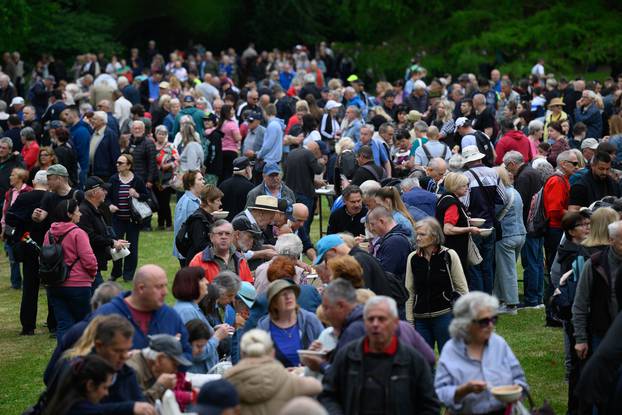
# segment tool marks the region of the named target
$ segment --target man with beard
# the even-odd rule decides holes
[[[610,196],[621,197],[620,185],[609,176],[612,160],[610,155],[606,152],[602,151],[598,151],[592,159],[590,166],[590,172],[585,174],[574,184],[570,188],[569,204],[568,211],[577,211],[582,207],[587,207],[592,203],[606,196]]]

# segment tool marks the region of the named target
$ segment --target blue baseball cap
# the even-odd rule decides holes
[[[323,237],[317,242],[316,247],[317,255],[316,259],[312,265],[316,265],[322,262],[324,258],[323,258],[326,253],[330,250],[344,243],[344,242],[340,236],[336,234],[330,234],[332,235],[327,235]]]
[[[281,173],[281,169],[280,168],[277,164],[273,163],[268,163],[264,166],[263,170],[263,174],[268,175],[275,174],[275,173],[279,174]]]
[[[237,294],[237,298],[239,299],[250,309],[253,305],[256,299],[257,294],[254,286],[249,282],[243,281]]]

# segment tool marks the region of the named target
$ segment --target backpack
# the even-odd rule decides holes
[[[39,255],[39,273],[42,284],[46,286],[56,286],[62,284],[67,278],[72,268],[79,259],[78,256],[71,265],[67,266],[64,261],[64,255],[62,247],[62,242],[66,235],[79,228],[75,226],[63,234],[59,237],[54,237],[50,231],[48,231],[48,237],[49,243],[42,246]]]
[[[544,199],[543,195],[545,186],[548,181],[548,179],[539,191],[533,195],[531,201],[527,219],[526,229],[529,236],[534,237],[542,237],[546,232],[549,220],[546,216],[546,213],[544,205]],[[559,174],[555,172],[554,176],[559,176]]]
[[[571,273],[564,283],[560,285],[555,293],[551,298],[552,312],[558,318],[563,321],[570,321],[572,317],[572,307],[574,302],[577,286],[586,261],[584,255],[578,255],[572,263]]]
[[[405,304],[408,299],[409,294],[403,282],[396,276],[392,272],[385,271],[388,289],[390,294],[390,297],[394,299],[398,305]]]
[[[494,167],[494,155],[493,146],[491,142],[489,137],[484,133],[480,131],[476,130],[474,134],[476,140],[476,144],[480,153],[484,154],[485,156],[482,160],[483,164],[489,167]]]
[[[425,154],[427,158],[428,164],[433,157],[429,151],[427,147],[427,143],[421,146],[421,147]],[[446,158],[447,152],[449,148],[446,143],[441,143],[444,145],[444,149],[442,155],[439,157],[445,160]]]
[[[202,214],[200,218],[192,214],[181,226],[175,238],[175,245],[179,253],[185,258],[186,258],[190,248],[192,245],[192,241],[188,232],[191,221],[196,220],[201,220],[206,227],[210,225],[209,224]],[[208,241],[206,241],[205,246],[207,246]]]

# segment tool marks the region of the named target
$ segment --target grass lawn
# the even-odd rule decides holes
[[[50,338],[46,330],[42,325],[45,321],[47,309],[44,291],[40,292],[38,319],[38,326],[35,336],[20,337],[19,309],[21,292],[10,288],[7,258],[3,255],[0,259],[0,349],[2,353],[0,360],[0,414],[6,415],[21,414],[25,408],[34,403],[43,387],[42,374],[56,341]],[[565,413],[567,387],[564,381],[564,353],[562,330],[556,329],[544,328],[544,310],[521,311],[517,316],[501,316],[498,326],[498,333],[506,339],[523,366],[536,403],[541,404],[544,399],[549,400],[558,414]],[[139,266],[148,263],[158,264],[166,270],[170,285],[179,263],[171,254],[172,232],[158,232],[140,233]],[[318,236],[317,219],[312,228],[312,237],[315,242]],[[169,291],[167,302],[172,303],[174,299]],[[328,209],[324,209],[324,215],[326,218]]]

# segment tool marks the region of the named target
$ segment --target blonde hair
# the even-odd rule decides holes
[[[497,172],[502,183],[505,187],[508,187],[512,185],[512,181],[508,172],[504,165],[500,165],[495,167],[496,172]]]
[[[617,221],[620,219],[619,214],[613,209],[609,207],[600,207],[590,216],[590,232],[586,239],[581,243],[583,246],[590,247],[610,244],[608,230],[608,225]]]
[[[414,228],[416,224],[414,220],[411,216],[403,202],[398,191],[395,187],[391,186],[387,186],[381,188],[376,191],[375,196],[380,198],[383,200],[389,199],[391,202],[391,210],[398,211],[404,215],[409,221]]]
[[[273,344],[272,340],[267,332],[260,329],[252,329],[243,335],[240,342],[240,348],[242,357],[262,357],[267,355],[273,351]]]
[[[467,177],[463,173],[451,172],[447,174],[444,180],[444,185],[447,192],[454,193],[460,186],[468,185],[469,181]]]
[[[341,155],[341,153],[345,150],[351,150],[354,148],[355,144],[353,140],[349,137],[342,137],[335,145],[335,152],[337,155]]]
[[[296,112],[302,112],[309,113],[309,106],[307,102],[303,100],[299,100],[301,101],[297,101],[296,104],[295,108]]]
[[[73,347],[67,350],[63,353],[62,358],[69,359],[82,356],[89,354],[94,346],[95,336],[98,327],[101,322],[107,319],[108,316],[100,315],[92,319],[87,326],[81,336],[76,342]]]

